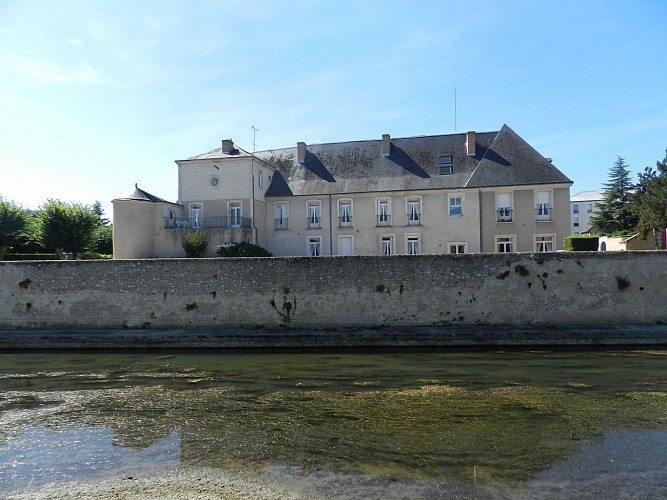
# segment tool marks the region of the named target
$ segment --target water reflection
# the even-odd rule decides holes
[[[334,485],[338,478],[367,478],[365,487],[384,488],[397,483],[419,489],[455,488],[459,491],[513,491],[513,495],[562,490],[563,485],[610,483],[610,478],[650,477],[649,491],[658,491],[667,479],[667,356],[661,351],[513,352],[238,353],[230,352],[161,354],[98,353],[7,354],[0,356],[0,488],[22,488],[32,483],[122,474],[187,465],[243,470],[283,471],[283,480],[323,477]],[[615,492],[625,487],[616,480]]]
[[[157,470],[175,467],[180,464],[181,441],[179,434],[172,434],[143,449],[134,449],[116,441],[114,431],[110,429],[88,427],[53,430],[43,427],[36,427],[16,436],[0,449],[0,488],[7,490],[17,489],[22,490],[48,483],[82,479],[102,478],[111,475],[135,473],[138,469],[147,470]]]

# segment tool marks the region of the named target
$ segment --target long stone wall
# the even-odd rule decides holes
[[[151,260],[0,262],[0,330],[70,330],[282,328],[409,327],[504,325],[540,326],[583,325],[654,325],[667,323],[667,252],[571,253],[560,252],[549,254],[437,255],[410,256],[238,259],[164,259]]]

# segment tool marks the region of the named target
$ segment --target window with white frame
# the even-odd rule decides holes
[[[339,200],[339,227],[352,227],[352,200]]]
[[[467,253],[467,243],[463,242],[452,242],[448,243],[448,250],[449,254],[463,254]]]
[[[391,220],[390,199],[377,199],[377,211],[376,215],[377,221],[376,226],[391,226]]]
[[[453,173],[453,166],[452,155],[438,155],[438,163],[439,175],[448,175]]]
[[[534,247],[536,252],[550,252],[554,251],[555,234],[545,234],[543,235],[535,235],[534,238],[535,243]]]
[[[463,199],[462,195],[449,195],[448,199],[449,209],[449,217],[463,217]]]
[[[415,226],[421,224],[421,198],[417,197],[411,197],[406,200],[406,204],[407,224]]]
[[[261,170],[257,172],[257,184],[261,189],[263,182],[263,174]]]
[[[496,202],[497,222],[512,222],[513,218],[513,213],[511,199],[512,198],[511,193],[496,193]]]
[[[515,235],[499,235],[495,237],[495,244],[496,252],[501,253],[511,253],[515,251]]]
[[[574,214],[578,214],[579,212],[579,204],[576,203],[572,205],[572,213]]]
[[[587,203],[586,208],[586,212],[589,213],[593,213],[593,203]]]
[[[580,225],[580,221],[579,217],[574,217],[573,220],[573,227],[579,227]]]
[[[274,205],[274,213],[275,229],[280,230],[284,230],[288,229],[288,202],[276,202]]]
[[[342,256],[350,255],[354,255],[354,236],[350,235],[338,235],[338,255],[344,255]]]
[[[405,237],[406,253],[409,255],[416,255],[421,253],[420,235],[416,234],[406,234]]]
[[[316,257],[321,255],[321,236],[315,237],[307,237],[307,256]]]
[[[317,229],[321,228],[321,205],[319,201],[308,201],[308,228],[313,229]]]
[[[242,220],[241,218],[242,210],[242,206],[240,201],[234,201],[228,203],[228,208],[229,228],[240,228]]]
[[[394,235],[380,235],[380,254],[387,256],[395,254],[394,239]]]
[[[190,212],[190,226],[194,228],[199,228],[204,226],[204,212],[203,205],[199,203],[190,204],[189,210]]]
[[[551,203],[551,191],[536,191],[535,194],[535,221],[553,221],[553,211]]]

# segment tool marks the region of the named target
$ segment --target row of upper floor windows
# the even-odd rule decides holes
[[[586,203],[585,205],[586,213],[594,213],[596,210],[597,206],[593,203]],[[572,209],[572,213],[575,214],[579,214],[580,212],[580,204],[578,203],[574,203],[571,205]]]
[[[535,195],[535,221],[553,221],[552,195],[551,191],[538,191]],[[513,205],[511,193],[497,193],[496,198],[496,212],[497,222],[513,222]],[[419,226],[422,222],[422,197],[405,197],[405,224]],[[376,198],[375,204],[376,227],[392,226],[392,198]],[[353,227],[353,199],[342,199],[338,202],[338,227]],[[322,202],[317,200],[309,200],[307,204],[307,218],[308,228],[317,229],[322,226]],[[465,199],[463,194],[449,194],[447,204],[447,215],[452,218],[465,217]],[[281,201],[274,204],[275,229],[288,229],[289,213],[289,202]]]

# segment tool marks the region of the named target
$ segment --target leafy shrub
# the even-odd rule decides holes
[[[88,253],[84,253],[81,257],[82,259],[91,260],[101,260],[112,259],[114,255],[110,254],[106,254],[94,252],[86,252]]]
[[[243,242],[241,243],[223,243],[216,246],[216,255],[223,257],[269,257],[273,255],[263,248],[259,246]]]
[[[599,237],[591,235],[575,235],[564,238],[564,246],[567,251],[597,251],[599,246]]]
[[[186,253],[186,256],[190,258],[202,258],[208,245],[208,237],[202,231],[196,231],[186,235],[183,241],[182,245]]]

